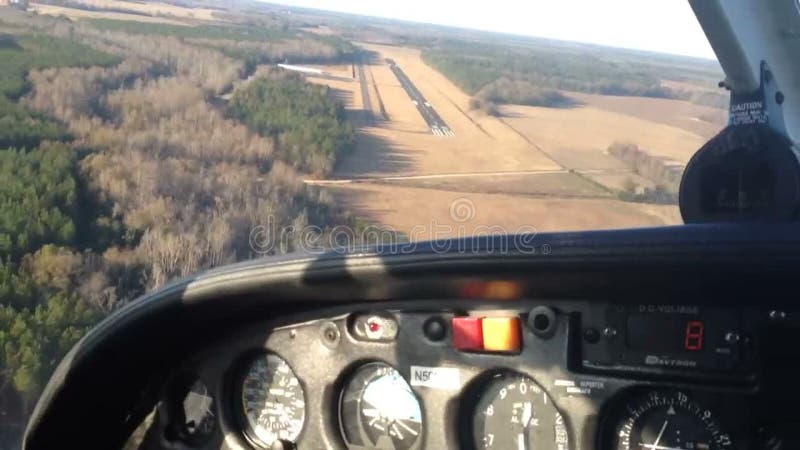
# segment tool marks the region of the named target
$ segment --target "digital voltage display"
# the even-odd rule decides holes
[[[677,315],[673,316],[666,315],[660,316],[655,321],[653,315],[641,314],[630,314],[627,320],[627,326],[626,341],[628,348],[660,352],[691,351],[703,351],[705,327],[703,321],[690,319],[684,316]]]

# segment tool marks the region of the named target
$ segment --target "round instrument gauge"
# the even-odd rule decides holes
[[[691,399],[683,392],[665,389],[647,391],[634,396],[624,403],[606,431],[605,448],[611,450],[727,450],[733,448],[730,436],[722,430],[712,412]]]
[[[478,449],[501,449],[528,450],[545,448],[557,450],[569,450],[568,432],[564,419],[544,390],[532,378],[516,373],[500,372],[488,379],[472,414],[473,446]]]
[[[421,406],[410,386],[398,371],[386,364],[376,362],[367,364],[357,369],[342,393],[340,401],[340,422],[343,435],[348,446],[364,449],[392,449],[401,450],[413,448],[419,439],[423,429]]]
[[[294,445],[303,429],[305,418],[305,401],[303,389],[298,379],[285,360],[274,354],[261,354],[251,361],[242,381],[241,390],[240,409],[245,421],[247,435],[257,443],[265,447],[269,447],[279,441]]]

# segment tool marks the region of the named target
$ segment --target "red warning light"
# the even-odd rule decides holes
[[[370,321],[368,324],[368,326],[371,332],[375,332],[379,331],[381,327],[379,323],[376,321]]]
[[[688,321],[686,328],[684,344],[684,349],[688,351],[698,351],[702,350],[703,342],[704,325],[702,321]]]

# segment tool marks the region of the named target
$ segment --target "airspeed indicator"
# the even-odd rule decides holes
[[[472,416],[474,448],[479,449],[497,449],[530,450],[544,448],[551,448],[555,450],[569,450],[569,442],[567,428],[563,417],[553,404],[546,392],[529,377],[514,373],[502,372],[492,376],[488,381],[478,401]]]
[[[305,400],[302,386],[287,362],[275,354],[265,354],[253,359],[242,381],[241,392],[241,409],[246,422],[248,435],[263,446],[269,447],[278,441],[295,444],[303,427],[305,419]]]

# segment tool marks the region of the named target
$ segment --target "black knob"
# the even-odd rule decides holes
[[[434,317],[429,319],[424,323],[423,328],[424,335],[430,340],[436,342],[443,340],[446,336],[447,332],[446,327],[444,321],[438,317]]]
[[[530,311],[528,318],[528,326],[535,335],[541,338],[546,339],[551,338],[555,333],[557,326],[557,317],[554,310],[545,306],[537,306]]]

